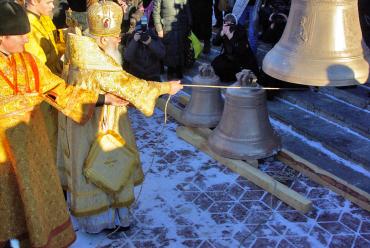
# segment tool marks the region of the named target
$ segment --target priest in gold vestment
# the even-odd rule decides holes
[[[65,47],[64,40],[61,32],[57,30],[51,19],[52,13],[54,6],[53,0],[27,0],[25,1],[27,13],[31,26],[31,31],[29,35],[29,41],[25,46],[26,51],[32,54],[48,67],[53,73],[59,76],[61,75],[63,67],[63,63],[61,59],[64,53]],[[56,156],[58,121],[58,112],[48,104],[43,103],[41,106],[42,113],[44,114],[49,139],[54,153],[54,158]]]
[[[69,246],[76,238],[70,220],[52,153],[46,131],[44,119],[40,111],[40,102],[47,101],[63,113],[78,123],[84,123],[91,117],[97,102],[103,96],[103,102],[109,98],[92,92],[66,85],[64,81],[55,75],[40,61],[29,53],[24,52],[24,45],[28,40],[27,34],[30,30],[30,25],[26,14],[23,8],[12,0],[0,0],[0,7],[0,149],[0,247],[4,246],[7,241],[14,238],[21,240],[21,247],[42,247],[59,248]]]
[[[134,186],[140,184],[143,180],[143,174],[139,159],[139,153],[137,149],[135,139],[127,113],[126,107],[112,107],[96,108],[91,120],[85,126],[78,126],[67,120],[65,125],[60,123],[59,137],[62,141],[62,147],[58,147],[58,155],[62,154],[64,162],[63,184],[67,186],[68,202],[73,219],[80,230],[91,233],[97,233],[105,229],[110,229],[118,226],[125,227],[129,226],[128,213],[128,207],[134,202]],[[157,98],[164,94],[173,94],[182,88],[179,82],[167,82],[163,83],[146,81],[137,78],[122,70],[121,64],[122,60],[118,48],[120,41],[121,23],[123,15],[121,7],[112,1],[102,1],[89,6],[88,13],[89,36],[69,35],[67,49],[70,59],[68,83],[98,92],[103,91],[114,92],[128,101],[146,116],[152,115]],[[123,183],[124,187],[114,194],[86,179],[83,173],[84,167],[91,148],[101,128],[103,122],[112,130],[122,137],[139,162],[129,167],[126,159],[118,160],[117,173],[124,167],[129,172],[129,176]]]

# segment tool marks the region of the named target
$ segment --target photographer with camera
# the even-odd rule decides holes
[[[146,16],[142,16],[136,32],[129,38],[127,46],[124,53],[125,67],[126,71],[137,77],[147,80],[156,81],[160,81],[161,61],[165,55],[165,48],[161,40],[153,31],[148,28],[148,21]]]
[[[259,75],[259,70],[257,61],[251,49],[248,41],[248,37],[245,29],[237,24],[237,18],[232,14],[227,14],[224,18],[224,22],[222,28],[213,41],[213,46],[218,46],[222,45],[221,54],[214,59],[211,64],[214,69],[215,73],[219,76],[222,82],[235,82],[236,78],[235,74],[239,72],[243,69],[248,69],[253,71],[255,75]]]

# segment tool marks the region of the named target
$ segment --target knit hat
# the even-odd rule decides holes
[[[15,35],[22,35],[26,34],[30,32],[30,24],[26,13],[22,6],[17,3],[13,0],[0,0],[0,36]]]

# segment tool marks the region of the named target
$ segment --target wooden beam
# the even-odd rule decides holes
[[[312,208],[312,202],[286,186],[275,180],[271,177],[250,165],[244,162],[240,161],[232,161],[229,159],[224,158],[216,154],[210,150],[207,144],[205,136],[209,134],[210,130],[202,129],[196,129],[187,127],[179,126],[176,130],[177,135],[200,150],[204,152],[216,160],[220,162],[235,172],[239,174],[260,187],[274,195],[281,200],[292,207],[304,213],[309,212]]]
[[[358,205],[365,210],[370,211],[370,195],[366,192],[352,185],[330,173],[322,169],[306,160],[295,154],[285,149],[281,149],[283,150],[278,154],[277,158],[285,164],[309,177],[312,180],[321,185],[325,186],[329,188],[338,194]]]

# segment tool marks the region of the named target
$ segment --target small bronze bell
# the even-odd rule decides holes
[[[263,63],[263,71],[269,75],[280,80],[298,84],[317,86],[343,86],[361,84],[365,83],[369,77],[369,50],[366,46],[363,40],[359,21],[358,6],[358,0],[292,0],[288,21],[282,37],[270,52],[265,57]]]
[[[221,120],[219,124],[216,128],[210,135],[208,139],[209,146],[214,152],[227,158],[240,159],[256,159],[265,158],[273,155],[279,151],[281,147],[281,142],[279,137],[270,124],[268,115],[265,90],[261,89],[256,82],[257,80],[254,74],[248,70],[244,70],[237,74],[238,81],[232,86],[243,86],[249,88],[233,89],[227,89],[226,94],[225,106]]]
[[[224,103],[221,94],[220,89],[210,88],[196,88],[192,88],[192,92],[190,100],[182,114],[181,119],[182,123],[187,126],[196,127],[203,127],[207,128],[216,127],[219,122],[221,118]],[[215,74],[213,68],[208,64],[204,64],[199,67],[199,74],[193,78],[193,84],[203,85],[205,86],[210,85],[214,85],[216,86],[220,84],[219,78]]]

